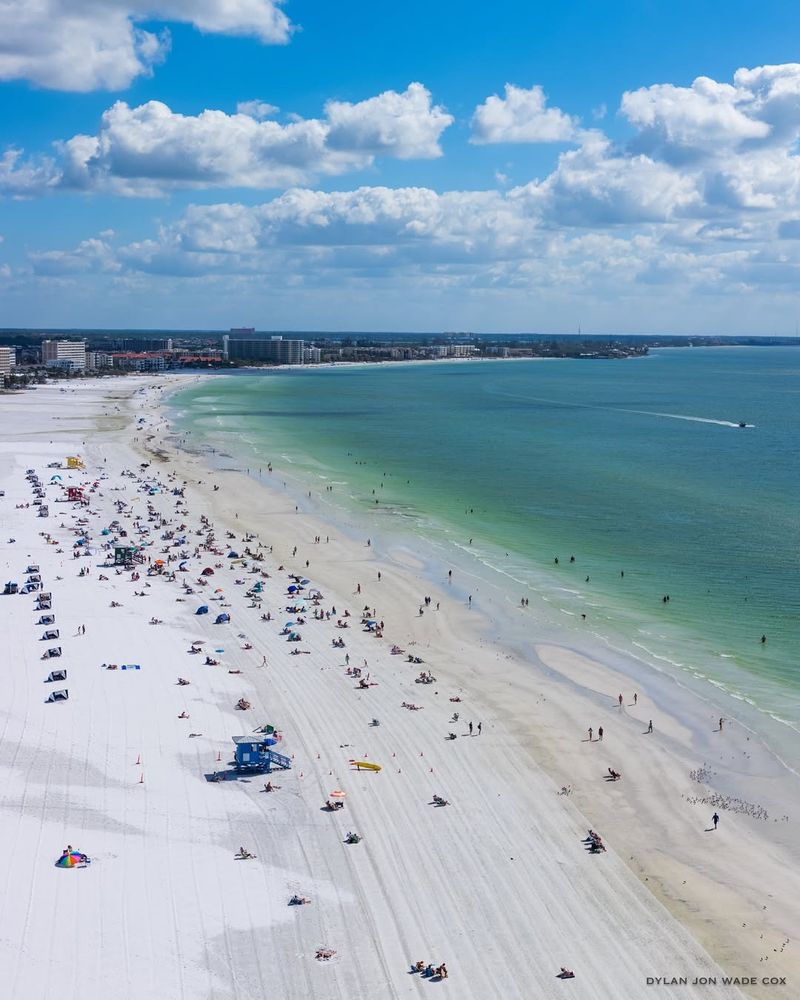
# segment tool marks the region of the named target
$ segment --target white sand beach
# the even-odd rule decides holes
[[[36,611],[39,589],[0,597],[4,674],[0,752],[1,850],[0,977],[13,1000],[146,1000],[250,1000],[257,997],[379,1000],[444,991],[461,1000],[488,998],[788,997],[800,990],[796,929],[800,918],[796,783],[772,765],[751,734],[732,725],[707,750],[676,699],[667,706],[643,681],[634,694],[625,675],[569,649],[540,644],[533,664],[487,638],[487,611],[469,607],[419,576],[409,558],[343,537],[279,488],[264,488],[237,471],[211,472],[199,456],[176,451],[159,404],[172,379],[133,378],[73,383],[0,396],[0,584],[39,576],[53,607]],[[720,808],[719,830],[709,831],[714,806],[691,800],[704,796],[701,765],[726,768],[742,782],[741,798],[786,801],[787,820]],[[292,768],[263,775],[234,771],[232,739],[269,724],[281,734],[275,750],[292,758]],[[114,543],[142,545],[143,562],[127,568],[110,566]],[[89,865],[64,870],[55,864],[67,844],[91,858]],[[39,477],[50,516],[39,517],[28,469]],[[416,961],[446,966],[447,979],[412,972]],[[344,809],[322,808],[334,788],[346,792]],[[606,850],[588,850],[587,829],[599,832]],[[88,503],[66,501],[67,487],[81,487]],[[364,616],[385,623],[379,638],[361,622]],[[297,643],[280,633],[299,616]],[[753,978],[744,988],[722,983],[725,976]],[[350,760],[377,763],[381,771],[355,770]],[[65,469],[67,455],[80,455],[85,468]],[[66,669],[66,681],[44,682],[53,669]],[[431,671],[434,683],[415,683],[421,671]],[[291,595],[295,577],[311,581]],[[245,596],[257,581],[261,601]],[[68,701],[45,701],[62,688]],[[345,845],[349,830],[363,839]]]

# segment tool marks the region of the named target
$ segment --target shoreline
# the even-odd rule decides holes
[[[681,799],[703,787],[688,777],[682,742],[689,732],[642,688],[637,709],[656,720],[656,733],[644,738],[632,713],[613,704],[622,676],[563,647],[538,643],[536,663],[496,644],[483,622],[442,586],[433,589],[413,552],[360,543],[235,471],[209,471],[202,456],[176,451],[158,402],[167,383],[147,377],[121,388],[99,383],[68,392],[50,388],[0,404],[26,416],[24,429],[3,435],[4,453],[12,455],[0,517],[19,543],[1,548],[7,573],[18,573],[29,556],[40,562],[56,603],[70,670],[70,702],[43,707],[39,640],[27,623],[6,635],[13,667],[0,765],[9,779],[2,806],[18,822],[0,831],[7,858],[8,907],[0,925],[0,962],[19,996],[85,1000],[87,976],[108,988],[126,968],[125,998],[247,998],[269,987],[285,998],[392,997],[419,992],[406,963],[423,956],[447,959],[456,996],[562,997],[564,986],[554,975],[563,961],[576,969],[576,997],[639,997],[647,976],[723,976],[705,950],[732,976],[758,976],[762,968],[797,983],[798,966],[790,936],[797,918],[797,866],[788,850],[769,841],[753,817],[724,810],[719,832],[703,832],[714,807]],[[243,571],[221,563],[216,582],[233,608],[234,622],[216,629],[175,600],[175,589],[156,576],[148,600],[135,601],[126,578],[75,580],[76,562],[59,558],[38,536],[39,520],[17,509],[26,465],[44,466],[67,448],[84,448],[88,479],[99,479],[92,530],[106,524],[116,498],[151,503],[167,518],[209,516],[219,532],[253,530],[276,550],[266,560],[268,608],[282,615],[282,564],[303,569],[339,609],[369,603],[387,620],[384,641],[353,628],[345,635],[357,663],[366,658],[379,684],[367,694],[354,692],[329,644],[335,626],[316,622],[303,629],[310,656],[288,657],[286,642],[243,605],[234,578]],[[267,720],[279,723],[295,761],[275,799],[240,780],[209,786],[202,775],[230,744],[231,734]],[[118,471],[147,459],[149,476],[186,480],[188,515],[176,514],[173,495],[138,495]],[[40,856],[78,835],[96,860],[88,872],[55,873],[57,890]],[[185,655],[187,642],[200,634],[224,648],[225,665],[244,674],[202,667]],[[445,741],[450,692],[458,692],[463,718],[483,721],[482,736]],[[388,653],[392,641],[418,653],[439,678],[433,689],[413,685],[417,668]],[[318,810],[331,786],[349,790],[343,825]],[[96,670],[110,656],[141,658],[142,672],[131,677]],[[601,831],[609,852],[594,858],[579,845],[588,824]],[[30,947],[57,932],[66,951],[32,962]],[[353,753],[383,762],[383,775],[357,775],[346,764]],[[720,752],[741,766],[748,753],[734,727]],[[287,887],[313,896],[307,914],[286,913]],[[233,845],[256,846],[256,866],[231,863]],[[313,949],[324,942],[340,952],[330,966],[314,962]],[[365,844],[343,849],[335,833],[356,826]],[[175,715],[185,705],[200,736],[193,741]],[[785,988],[756,985],[747,995],[789,997]],[[585,741],[586,721],[607,731],[604,744]],[[431,791],[453,798],[451,809],[430,810]],[[176,671],[190,671],[189,699],[174,685]],[[105,965],[94,948],[99,916],[103,923]],[[89,638],[71,639],[72,624],[90,622]],[[442,609],[417,615],[422,592]],[[246,692],[254,713],[236,713],[233,703]],[[166,619],[160,628],[142,627],[153,610]],[[621,782],[604,781],[608,764],[624,772]],[[77,515],[62,506],[47,528]],[[420,713],[399,708],[410,696],[425,706]],[[665,997],[700,993],[664,985]],[[248,635],[256,649],[241,652],[239,635]],[[109,589],[124,606],[108,611]],[[693,934],[666,913],[659,897]],[[730,985],[716,996],[741,995]]]
[[[694,574],[689,562],[651,563],[633,553],[623,586],[613,568],[613,553],[584,532],[575,538],[559,528],[550,513],[530,532],[515,518],[496,530],[485,522],[491,509],[476,496],[476,523],[443,510],[442,493],[416,486],[417,473],[405,452],[402,461],[380,466],[375,446],[362,453],[352,440],[355,461],[335,446],[321,468],[314,458],[313,440],[300,426],[297,439],[281,415],[285,403],[277,403],[276,438],[261,433],[254,422],[237,416],[240,399],[257,406],[262,394],[253,390],[260,380],[253,375],[238,387],[233,379],[208,391],[216,398],[202,420],[203,406],[190,406],[179,424],[222,452],[235,452],[224,466],[266,465],[268,459],[285,458],[283,475],[303,498],[310,487],[320,516],[342,522],[358,518],[375,531],[425,536],[424,546],[441,553],[443,563],[497,582],[516,601],[524,594],[535,607],[537,620],[552,636],[591,633],[591,643],[646,663],[649,669],[678,677],[703,697],[722,701],[720,713],[764,734],[786,762],[800,753],[800,689],[793,683],[792,654],[795,630],[772,622],[772,610],[783,608],[787,623],[793,620],[790,581],[786,580],[786,602],[776,593],[768,602],[748,601],[747,584],[730,595],[722,564],[712,562],[710,572]],[[373,474],[358,465],[388,469],[387,516],[367,511],[370,487],[379,485]],[[277,376],[270,380],[279,400],[292,393],[292,385]],[[578,553],[578,567],[569,566],[563,557],[564,549]],[[677,601],[668,607],[661,604],[663,590],[671,590]],[[562,554],[561,567],[541,557],[548,552]],[[557,501],[552,486],[544,506],[549,513]],[[770,646],[758,646],[758,638],[764,630],[770,633]],[[335,495],[322,492],[327,480],[335,481]],[[586,503],[577,507],[577,519],[589,517]],[[308,391],[298,385],[298,399],[308,405]],[[466,535],[477,534],[475,549],[466,547]],[[699,610],[710,594],[707,619]],[[415,481],[413,488],[401,485],[409,473]],[[381,372],[367,386],[376,391]],[[717,696],[708,691],[711,685],[723,692]],[[329,379],[317,383],[323,391]],[[219,406],[224,415],[214,419]],[[190,398],[205,394],[190,391]]]
[[[708,927],[728,923],[731,929],[757,919],[761,887],[757,878],[742,886],[739,900],[736,892],[725,893],[724,903],[714,906],[715,877],[705,877],[694,900],[684,888],[689,880],[677,875],[700,875],[684,839],[693,833],[687,816],[677,825],[668,812],[678,803],[692,816],[706,806],[695,801],[705,798],[743,810],[743,816],[760,813],[766,800],[770,820],[736,832],[751,845],[741,852],[741,863],[746,870],[748,854],[779,845],[789,869],[800,796],[800,777],[757,731],[736,720],[728,722],[726,738],[736,730],[736,741],[720,752],[709,735],[709,724],[720,715],[712,690],[703,691],[612,646],[589,641],[575,630],[580,646],[572,646],[566,626],[555,645],[522,639],[521,631],[507,639],[497,634],[491,610],[476,603],[474,615],[464,615],[462,603],[458,630],[471,634],[471,641],[517,669],[510,684],[516,691],[525,690],[531,705],[545,700],[558,705],[559,719],[541,723],[550,735],[538,739],[526,730],[526,720],[519,718],[513,731],[558,785],[573,785],[573,798],[587,816],[601,816],[604,829],[614,829],[629,859],[629,867],[668,908],[692,930],[715,957],[740,955],[740,946],[727,944]],[[565,728],[579,734],[584,719],[603,714],[605,732],[615,719],[614,690],[626,690],[641,685],[656,696],[639,702],[661,716],[656,724],[663,751],[671,756],[670,779],[673,807],[644,798],[635,810],[625,809],[623,820],[591,783],[591,773],[563,735]],[[443,564],[435,572],[427,561],[417,558],[414,570],[426,593],[434,586],[441,601],[450,598]],[[256,496],[263,488],[277,501],[282,493],[267,480],[230,469],[242,460],[235,455],[228,457],[227,473],[245,479],[255,493],[242,483],[242,496]],[[392,561],[391,545],[381,553],[381,529],[364,512],[362,534],[372,536],[371,561]],[[356,544],[358,512],[339,510],[334,522],[340,531],[346,526],[351,544]],[[311,510],[300,510],[317,528],[326,521],[320,494]],[[643,846],[642,835],[648,825],[654,837],[669,835],[657,848]],[[626,826],[637,816],[648,816],[636,836],[626,836]],[[779,947],[791,933],[788,913],[774,939]],[[289,494],[301,506],[305,497],[297,480]],[[215,463],[221,454],[209,455],[204,449],[195,453],[199,461]],[[514,696],[499,702],[509,714],[515,713]],[[280,470],[276,464],[274,478],[298,476],[294,470]],[[625,754],[633,757],[638,751],[628,736]],[[502,608],[504,619],[520,610],[508,604]],[[666,777],[665,763],[657,762],[660,781]],[[750,961],[762,962],[765,957],[754,950]],[[718,866],[716,875],[724,885],[724,866]],[[483,628],[475,627],[476,615],[484,615]],[[649,767],[642,767],[641,781],[647,781]],[[692,772],[705,776],[698,782],[689,777]],[[493,604],[502,599],[497,586]],[[700,899],[707,912],[701,917]],[[564,699],[575,702],[568,710]],[[576,788],[576,777],[585,787]],[[722,690],[724,698],[736,697]],[[458,607],[447,610],[458,615]],[[784,784],[773,788],[776,779]]]

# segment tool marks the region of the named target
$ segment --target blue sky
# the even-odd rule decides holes
[[[404,5],[257,0],[115,0],[98,6],[87,0],[8,1],[0,7],[0,326],[42,326],[306,329],[544,331],[679,333],[794,333],[800,260],[800,7],[782,2],[748,3],[628,2],[549,5],[498,0],[490,6],[408,1]]]

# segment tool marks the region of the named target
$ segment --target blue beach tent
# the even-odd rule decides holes
[[[208,613],[209,609],[207,605],[203,605],[198,607],[195,613],[197,615],[203,615]]]

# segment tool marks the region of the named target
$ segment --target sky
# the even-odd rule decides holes
[[[435,2],[373,3],[352,0],[0,0],[0,327],[316,330],[795,335],[800,319],[800,5],[783,0],[672,0]]]

